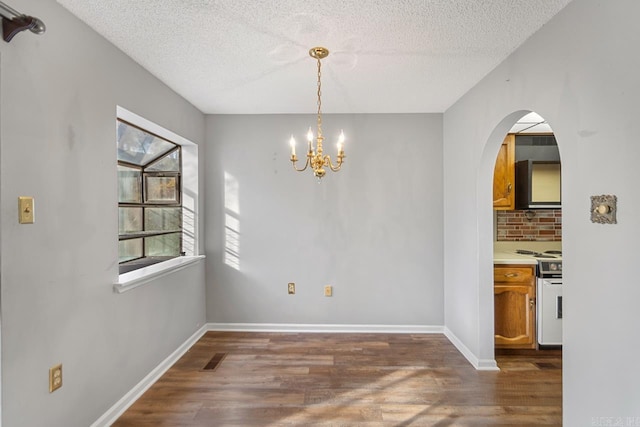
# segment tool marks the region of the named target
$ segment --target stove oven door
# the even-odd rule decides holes
[[[539,278],[537,282],[537,331],[538,343],[541,345],[562,345],[562,278]]]

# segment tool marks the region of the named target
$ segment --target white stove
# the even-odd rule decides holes
[[[537,278],[537,339],[539,345],[544,345],[555,346],[562,345],[562,252],[558,250],[552,250],[541,252],[526,250],[516,250],[516,254],[530,256],[537,260],[536,274]]]
[[[557,260],[542,259],[538,261],[537,296],[537,336],[539,345],[562,345],[562,319],[563,315],[562,310],[562,260]]]

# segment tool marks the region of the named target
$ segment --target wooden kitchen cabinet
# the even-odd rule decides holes
[[[493,206],[495,210],[515,210],[515,199],[514,195],[515,183],[515,134],[508,134],[502,144],[495,163],[493,185]]]
[[[494,322],[495,344],[496,348],[512,348],[527,349],[536,348],[536,308],[535,304],[536,298],[535,265],[494,265]]]

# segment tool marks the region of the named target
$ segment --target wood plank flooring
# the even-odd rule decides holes
[[[496,356],[501,372],[476,371],[442,334],[333,334],[208,332],[115,423],[116,427],[139,426],[271,426],[314,426],[318,427],[367,426],[559,426],[562,422],[562,360],[559,352]],[[205,369],[210,362],[218,367]]]

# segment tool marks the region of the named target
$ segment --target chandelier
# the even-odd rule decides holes
[[[329,155],[324,155],[323,152],[322,118],[321,111],[321,59],[327,57],[329,53],[328,49],[321,47],[315,47],[309,50],[309,55],[317,60],[317,129],[316,144],[314,148],[313,143],[314,136],[310,126],[307,134],[308,146],[305,165],[301,170],[296,167],[297,159],[295,149],[296,142],[292,135],[290,140],[291,150],[291,155],[290,159],[295,170],[299,172],[305,171],[309,165],[312,168],[315,176],[320,180],[326,173],[325,167],[327,167],[332,171],[336,172],[340,170],[345,156],[343,147],[345,138],[342,130],[338,139],[338,152],[336,164],[333,164]]]

